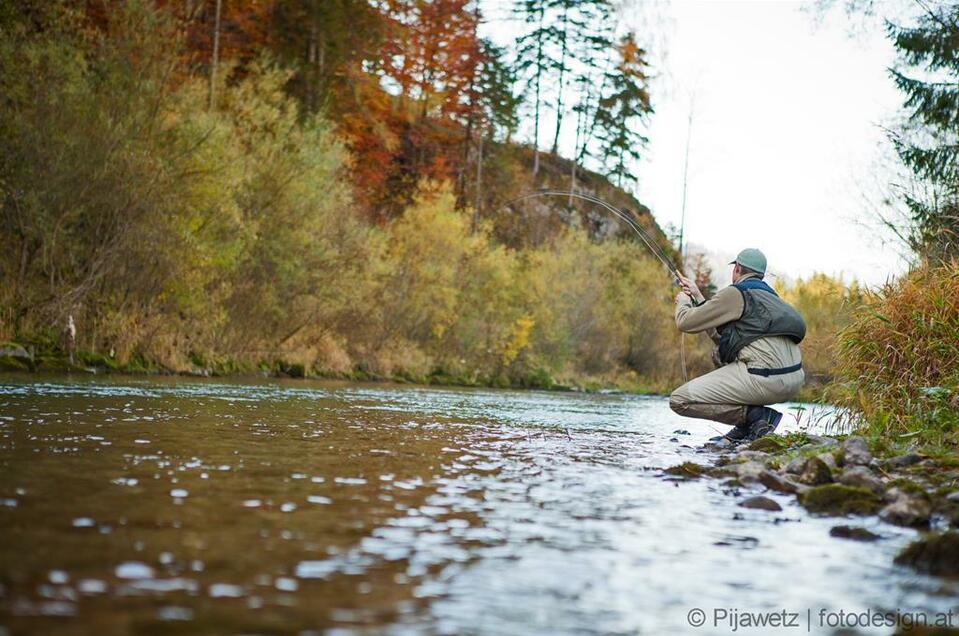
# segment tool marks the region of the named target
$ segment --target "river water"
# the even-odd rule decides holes
[[[675,416],[662,397],[422,388],[295,381],[223,382],[181,379],[0,377],[0,633],[346,633],[605,634],[740,633],[833,633],[841,612],[897,611],[931,617],[957,607],[955,585],[892,566],[892,557],[915,533],[869,520],[815,518],[786,497],[772,494],[785,508],[777,513],[736,507],[751,492],[731,490],[715,479],[677,481],[664,476],[661,469],[685,461],[708,462],[700,446],[716,431],[703,423]],[[866,526],[884,537],[873,545],[829,537],[829,528],[840,522]],[[794,627],[746,629],[749,616],[781,611]],[[854,633],[892,633],[884,626],[861,629]],[[706,625],[695,628],[696,608],[704,611]]]

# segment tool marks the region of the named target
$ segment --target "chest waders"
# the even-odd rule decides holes
[[[760,338],[780,336],[787,337],[798,345],[804,338],[806,331],[805,323],[798,311],[781,299],[775,291],[766,283],[756,278],[749,278],[733,284],[743,296],[743,312],[739,319],[718,327],[717,331],[720,335],[719,352],[721,361],[725,364],[735,361],[742,348]],[[791,373],[802,368],[801,362],[793,366],[769,369],[747,368],[749,373],[766,377]]]

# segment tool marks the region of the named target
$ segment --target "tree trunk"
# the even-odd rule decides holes
[[[471,233],[475,233],[477,228],[480,215],[481,206],[483,151],[483,144],[484,138],[481,131],[478,137],[478,148],[477,165],[475,199],[471,227]]]
[[[210,74],[209,101],[209,109],[213,109],[215,105],[216,74],[217,70],[219,53],[220,29],[221,22],[222,0],[216,0],[215,11],[214,29],[213,50],[211,59]]]
[[[565,63],[567,52],[568,6],[564,11],[562,23],[562,40],[559,73],[557,88],[558,93],[557,98],[557,103],[556,122],[551,152],[555,156],[558,152],[558,143],[563,116],[563,96]]]
[[[577,158],[579,151],[580,136],[582,124],[583,112],[580,108],[577,113],[576,132],[573,155],[571,162],[571,176],[570,189],[571,193],[575,191],[576,187]],[[569,205],[572,206],[573,202],[573,198],[570,194],[569,201]]]
[[[315,0],[311,3],[310,20],[310,32],[308,44],[307,59],[307,63],[309,71],[306,75],[307,79],[307,106],[308,110],[311,114],[316,112],[317,108],[318,61],[319,56],[318,29]]]
[[[541,79],[543,67],[543,35],[542,29],[545,17],[545,9],[541,7],[538,33],[535,90],[534,123],[534,137],[533,142],[534,160],[532,173],[534,177],[538,174],[539,166],[539,150],[538,146],[539,134],[540,112],[540,101]]]

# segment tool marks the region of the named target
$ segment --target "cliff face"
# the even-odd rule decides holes
[[[497,235],[504,243],[515,246],[540,244],[567,227],[585,228],[594,240],[601,241],[621,239],[638,240],[635,234],[620,220],[600,206],[579,199],[556,196],[543,196],[520,201],[507,205],[487,198],[484,206],[491,211],[486,215],[494,219]],[[515,170],[509,183],[498,183],[496,189],[506,201],[543,188],[570,190],[598,197],[631,216],[657,243],[676,265],[680,264],[679,253],[654,218],[650,210],[629,193],[613,184],[604,176],[577,166],[573,181],[573,161],[546,153],[540,153],[539,172],[534,179],[531,174],[532,150],[527,146],[503,145],[496,152],[508,155]]]

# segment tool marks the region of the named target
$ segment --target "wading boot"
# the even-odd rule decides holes
[[[747,423],[749,434],[748,438],[750,441],[758,439],[774,432],[782,418],[782,413],[768,407],[762,406],[750,406],[747,411]]]
[[[742,424],[734,427],[724,435],[714,437],[709,440],[711,444],[736,445],[749,439],[750,432],[750,428],[748,424]]]

